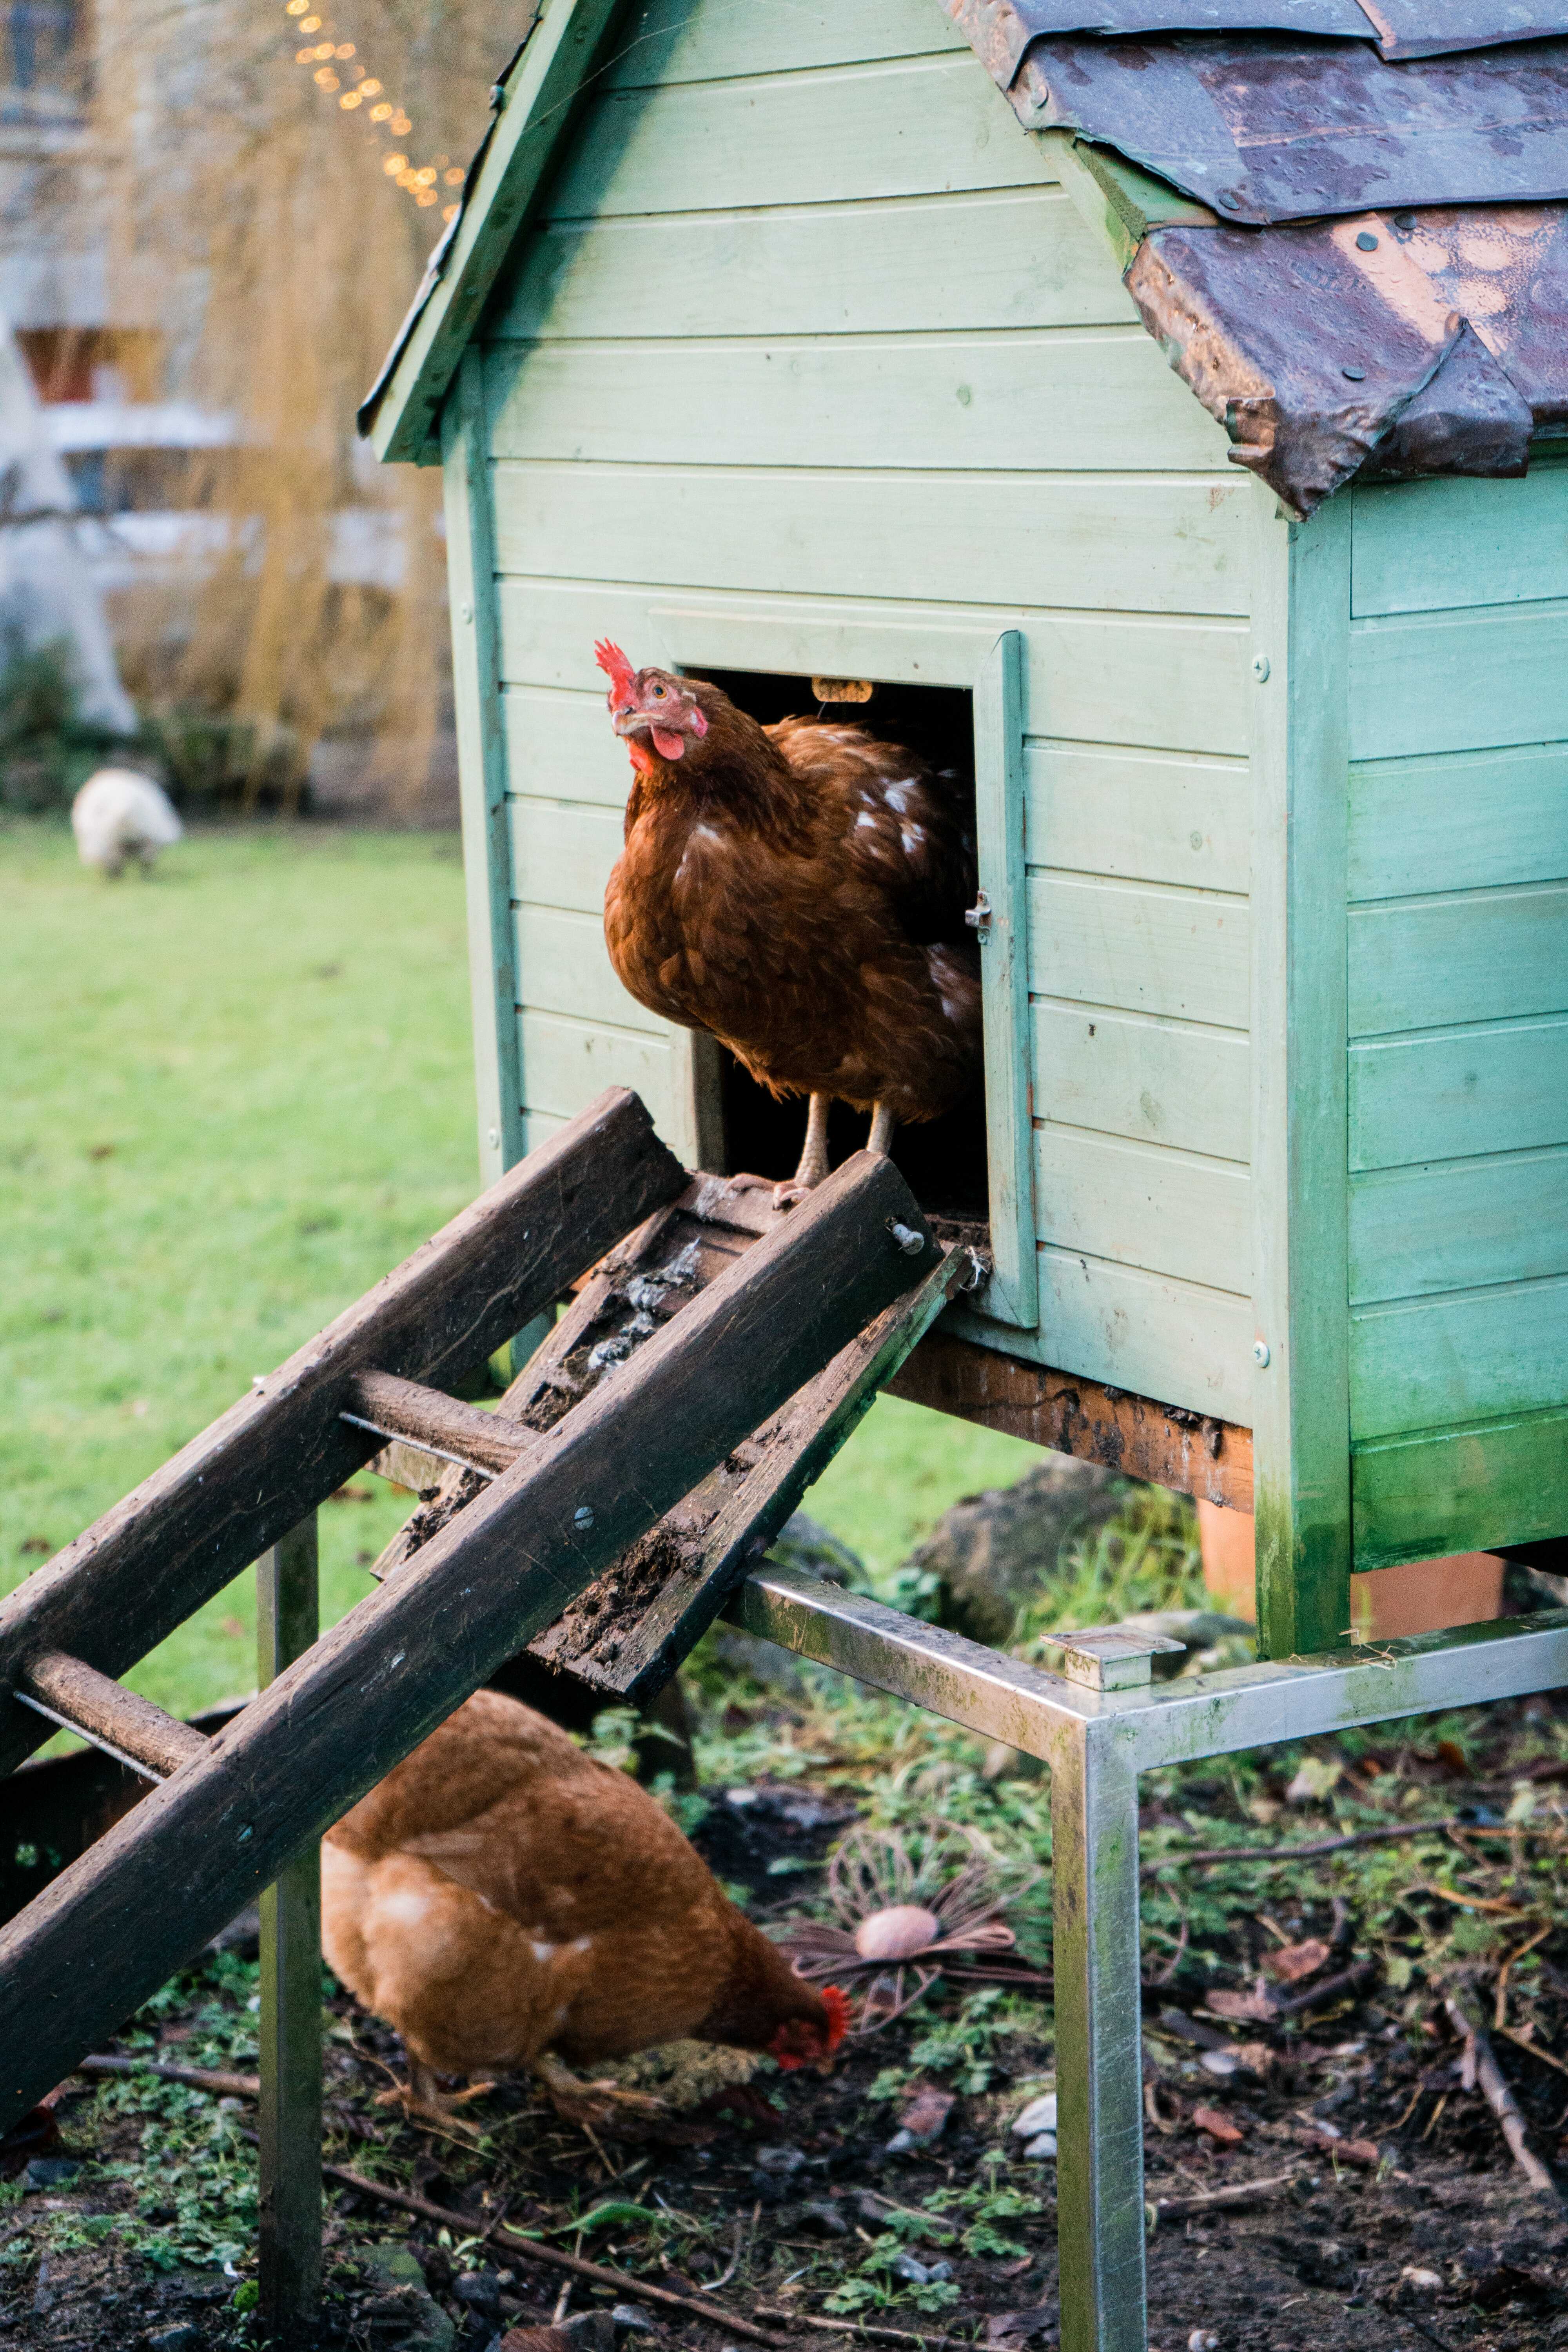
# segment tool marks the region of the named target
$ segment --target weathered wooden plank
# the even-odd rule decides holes
[[[1203,1159],[1164,1148],[1111,1139],[1047,1122],[1036,1128],[1036,1202],[1040,1240],[1053,1246],[1237,1293],[1251,1289],[1251,1206],[1246,1167]]]
[[[517,796],[552,799],[574,804],[587,803],[623,813],[632,772],[624,743],[614,735],[603,696],[511,687],[499,696],[510,793]]]
[[[1037,1308],[1027,967],[1029,910],[1024,855],[1023,644],[1019,632],[1005,632],[996,640],[975,677],[973,691],[979,893],[990,915],[980,938],[989,1218],[994,1270],[986,1304],[993,1318],[1028,1329],[1037,1325]]]
[[[941,1327],[928,1335],[888,1385],[890,1393],[1051,1449],[1101,1463],[1109,1468],[1250,1513],[1253,1502],[1251,1432],[1244,1426],[1192,1412],[976,1345]]]
[[[968,51],[963,34],[926,0],[833,0],[833,4],[741,10],[732,5],[693,5],[693,0],[647,0],[630,13],[623,27],[617,55],[605,77],[605,88],[624,89],[792,70],[957,49]]]
[[[1242,1033],[1189,1026],[1143,1016],[1085,1010],[1037,999],[1031,1003],[1036,1114],[1062,1123],[1244,1163],[1250,1153],[1249,1042]]]
[[[1485,1157],[1383,1171],[1352,1178],[1350,1204],[1350,1294],[1352,1305],[1568,1274],[1568,1151],[1560,1150],[1504,1158]],[[1559,1122],[1568,1130],[1568,1101],[1559,1095]]]
[[[1031,734],[1102,742],[1110,725],[1125,744],[1222,755],[1246,753],[1250,692],[1249,632],[1235,620],[1048,612],[1018,607],[862,601],[780,600],[686,590],[512,577],[497,582],[502,676],[510,683],[591,691],[595,684],[593,642],[607,632],[640,661],[674,657],[668,638],[677,626],[693,667],[706,665],[705,627],[718,642],[738,624],[764,624],[776,650],[772,667],[793,675],[811,667],[799,657],[805,644],[836,635],[850,676],[888,676],[894,646],[918,658],[923,638],[941,645],[956,630],[970,635],[1017,627],[1026,636],[1026,727]]]
[[[971,339],[855,337],[637,342],[615,331],[615,340],[489,344],[485,358],[492,457],[510,460],[820,467],[878,467],[987,471],[1005,446],[1037,470],[1182,471],[1223,477],[1227,443],[1222,429],[1178,380],[1140,325],[1086,331],[1024,331]]]
[[[1437,760],[1394,761],[1358,765],[1352,770],[1348,878],[1352,899],[1372,899],[1550,880],[1568,876],[1568,744],[1537,744]]]
[[[605,888],[623,845],[623,819],[618,811],[554,801],[512,798],[505,804],[514,894],[520,899],[588,914],[602,914]]]
[[[1039,1349],[1027,1351],[1064,1370],[1224,1420],[1241,1423],[1251,1405],[1252,1309],[1247,1297],[1047,1247],[1040,1256],[1041,1311]]]
[[[498,719],[497,651],[489,481],[485,447],[481,362],[478,351],[466,353],[443,418],[444,489],[458,748],[481,1182],[493,1183],[522,1156],[515,1033],[510,1015],[516,992],[510,908],[510,859],[505,825],[506,758]]]
[[[376,1441],[337,1420],[353,1374],[375,1368],[438,1384],[457,1381],[519,1330],[644,1215],[683,1187],[685,1171],[654,1136],[647,1111],[632,1095],[612,1091],[473,1204],[0,1603],[0,1687],[8,1686],[28,1655],[60,1649],[116,1677],[351,1475],[376,1447]],[[0,1719],[0,1771],[11,1769],[38,1740],[38,1719],[11,1704]]]
[[[1249,917],[1246,899],[1194,891],[1177,891],[1058,875],[1033,875],[1030,881],[1031,927],[1030,986],[1034,993],[1246,1030],[1249,1003]]]
[[[1255,485],[1253,940],[1252,969],[1253,1380],[1258,1643],[1267,1657],[1332,1649],[1351,1624],[1350,1370],[1347,1340],[1346,746],[1351,539],[1349,506],[1331,500],[1305,525],[1289,524],[1261,484]]]
[[[502,339],[866,333],[1137,324],[1137,312],[1118,275],[1058,187],[1039,187],[983,194],[944,194],[895,202],[542,224],[526,240],[513,285],[490,331]]]
[[[421,1384],[382,1372],[360,1372],[349,1384],[346,1410],[374,1424],[378,1433],[388,1439],[408,1438],[437,1452],[496,1475],[511,1466],[530,1443],[489,1412]]]
[[[1354,623],[1351,634],[1351,760],[1362,761],[1554,741],[1568,737],[1568,603],[1555,602]]]
[[[609,216],[862,200],[1047,184],[1056,178],[1055,164],[1021,134],[1007,100],[969,55],[959,55],[603,96],[550,194],[550,218]]]
[[[1031,866],[1246,894],[1250,879],[1250,785],[1247,766],[1131,752],[1114,747],[1033,742],[1027,746],[1026,853]]]
[[[1351,1332],[1352,1428],[1357,1440],[1411,1433],[1449,1423],[1512,1415],[1557,1407],[1568,1394],[1568,1275],[1559,1278],[1447,1295],[1433,1299],[1359,1308],[1352,1314]]]
[[[1351,1167],[1357,1171],[1568,1143],[1568,1019],[1557,1019],[1442,1030],[1353,1045],[1350,1055]]]
[[[1411,1438],[1356,1447],[1352,1465],[1357,1568],[1371,1570],[1406,1561],[1555,1538],[1568,1524],[1568,1412],[1561,1410],[1426,1432]]]
[[[1016,474],[906,472],[895,483],[880,471],[739,470],[726,467],[498,463],[491,473],[498,569],[505,573],[613,582],[644,563],[648,583],[689,579],[711,589],[855,597],[895,596],[910,586],[914,562],[921,592],[936,600],[1189,614],[1234,615],[1246,610],[1245,518],[1247,480],[1058,475],[1031,481],[1025,499]]]
[[[1359,485],[1353,491],[1352,602],[1357,617],[1568,597],[1568,466],[1536,461],[1526,478],[1515,479],[1443,478],[1390,486]]]
[[[602,919],[598,913],[572,912],[529,904],[514,908],[519,987],[526,1008],[603,1024],[654,1038],[668,1038],[671,1029],[626,993],[610,965],[604,946]]]
[[[167,1777],[206,1749],[207,1738],[77,1658],[54,1649],[29,1657],[17,1685],[26,1697],[42,1703],[55,1719],[95,1745],[143,1769],[155,1780]]]
[[[570,1118],[608,1084],[627,1085],[645,1101],[658,1130],[669,1136],[676,1108],[670,1045],[662,1038],[528,1009],[519,1016],[524,1102],[528,1110]]]
[[[248,1896],[346,1810],[597,1573],[938,1260],[933,1244],[905,1255],[888,1221],[925,1233],[920,1211],[891,1162],[859,1154],[640,1352],[635,1366],[586,1399],[547,1445],[497,1480],[405,1570],[380,1587],[253,1702],[197,1760],[155,1790],[0,1934],[0,2129],[68,2073],[99,2032],[129,2013]]]
[[[1349,1020],[1352,1037],[1552,1013],[1568,1010],[1568,882],[1355,908],[1349,920]]]

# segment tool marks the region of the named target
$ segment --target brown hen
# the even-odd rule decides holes
[[[728,1897],[658,1802],[627,1776],[587,1756],[557,1726],[509,1696],[479,1691],[330,1831],[322,1848],[322,1942],[330,1965],[364,2007],[397,2029],[410,2054],[412,2106],[441,2115],[433,2076],[531,2068],[563,2114],[590,2121],[629,2095],[576,2082],[563,2064],[593,2063],[687,2036],[769,2053],[785,2068],[826,2061],[843,2036],[848,2006],[839,1991],[809,1985]]]
[[[827,1107],[836,1098],[872,1112],[869,1149],[886,1153],[895,1123],[928,1120],[957,1106],[979,1078],[982,1047],[979,949],[963,919],[976,894],[975,841],[956,779],[857,727],[787,719],[764,729],[712,684],[649,667],[635,672],[617,646],[598,646],[615,730],[626,740],[636,774],[626,812],[624,848],[606,889],[604,926],[611,961],[637,1001],[678,1024],[713,1033],[772,1093],[810,1096],[806,1142],[794,1182],[774,1195],[784,1205],[826,1175]]]

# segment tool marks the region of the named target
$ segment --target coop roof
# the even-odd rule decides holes
[[[1568,0],[940,0],[1012,103],[1024,131],[1050,139],[1079,207],[1109,238],[1142,317],[1179,373],[1231,434],[1233,460],[1256,471],[1302,515],[1366,467],[1386,475],[1521,473],[1538,436],[1568,433]],[[552,0],[498,88],[501,110],[470,170],[463,201],[360,419],[384,455],[429,458],[436,423],[461,355],[585,85],[630,12],[611,0]]]

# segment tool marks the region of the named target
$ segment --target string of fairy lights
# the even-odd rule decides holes
[[[316,0],[285,0],[285,15],[295,21],[289,29],[298,35],[315,37],[295,50],[296,65],[313,68],[311,79],[325,97],[334,97],[341,111],[351,116],[362,110],[377,134],[398,143],[410,138],[414,122],[401,105],[385,95],[382,82],[358,64],[355,43],[337,40],[331,18],[317,12]],[[416,165],[399,144],[382,158],[382,171],[423,210],[439,203],[441,188],[460,188],[465,172],[444,153],[423,165]],[[458,206],[452,201],[443,207],[442,219],[450,222]]]

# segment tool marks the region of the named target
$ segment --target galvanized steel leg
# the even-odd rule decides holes
[[[1060,2352],[1144,2352],[1146,2338],[1140,1986],[1137,1775],[1110,1718],[1080,1725],[1063,1737],[1052,1759],[1054,1963],[1058,2116],[1058,2242],[1060,2285]]]
[[[321,2265],[321,2134],[322,2079],[320,1852],[314,1845],[293,1861],[261,1897],[260,1972],[259,2238],[260,2312],[268,2342],[293,2347],[313,2347],[318,2330]],[[257,1562],[258,1684],[264,1686],[314,1643],[319,1626],[317,1522],[313,1512]]]

